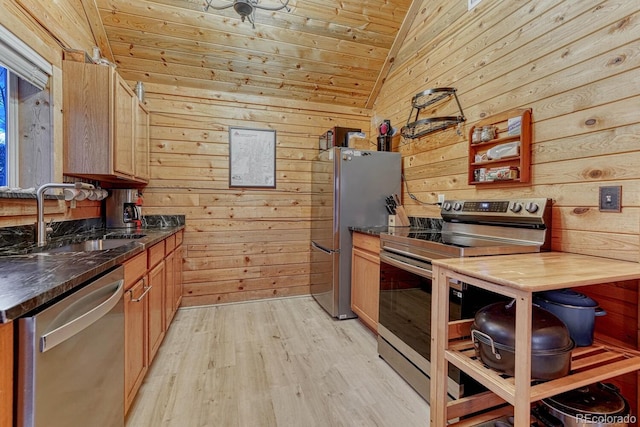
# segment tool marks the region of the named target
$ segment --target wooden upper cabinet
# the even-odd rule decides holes
[[[115,104],[114,117],[115,139],[113,140],[114,160],[114,169],[116,173],[120,173],[127,176],[135,176],[134,160],[135,140],[136,128],[134,128],[135,118],[137,111],[134,107],[135,95],[125,82],[116,73],[115,78],[115,89],[114,100]]]
[[[64,174],[103,181],[147,183],[149,176],[148,167],[148,115],[131,89],[112,67],[71,61],[63,61],[63,100],[64,122]]]

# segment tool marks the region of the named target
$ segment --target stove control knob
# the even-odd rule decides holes
[[[456,202],[453,207],[454,210],[456,211],[460,211],[462,208],[462,204],[457,202]]]
[[[536,203],[532,203],[530,202],[525,205],[525,210],[528,212],[533,214],[534,213],[538,211],[539,207]]]
[[[515,213],[517,213],[521,211],[522,209],[522,204],[515,201],[511,207],[511,211]]]
[[[451,206],[452,207],[450,203],[449,202],[445,202],[442,206],[442,210],[447,211],[451,210]]]

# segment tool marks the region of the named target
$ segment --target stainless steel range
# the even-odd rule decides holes
[[[443,224],[441,230],[419,230],[397,227],[386,234],[381,234],[380,273],[380,287],[378,352],[422,397],[429,401],[431,295],[432,277],[431,261],[435,259],[537,252],[550,249],[551,239],[551,200],[543,198],[523,198],[495,200],[449,200],[442,204],[441,213]],[[450,321],[471,318],[477,310],[505,297],[462,283],[451,286],[450,305]],[[483,390],[477,383],[458,370],[450,367],[448,390],[451,397],[457,398]]]

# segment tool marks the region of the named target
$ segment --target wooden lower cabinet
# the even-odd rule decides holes
[[[379,236],[365,234],[354,232],[353,237],[352,264],[351,287],[351,308],[359,317],[362,322],[373,331],[377,332],[379,305],[380,266],[379,251]]]
[[[183,287],[182,276],[182,231],[180,231],[166,241],[165,245],[167,254],[165,260],[166,276],[165,313],[166,325],[170,324],[181,303]]]
[[[155,245],[124,263],[125,275],[125,294],[124,299],[125,317],[125,413],[127,413],[157,352],[179,306],[182,293],[182,230]]]
[[[176,311],[175,300],[174,296],[175,290],[175,252],[172,252],[166,256],[165,261],[165,298],[164,302],[165,306],[165,325],[170,325]]]
[[[149,287],[147,285],[147,278],[146,275],[136,282],[133,286],[126,290],[124,298],[125,321],[125,414],[131,405],[149,367],[147,334],[148,298]]]
[[[165,262],[163,259],[159,264],[152,268],[148,275],[150,289],[148,294],[149,298],[148,333],[149,347],[149,363],[152,362],[159,348],[165,333],[165,312],[164,308],[165,280]]]
[[[174,274],[175,278],[174,289],[174,299],[175,309],[177,310],[180,306],[182,300],[183,292],[183,249],[182,244],[176,248],[175,252],[174,265]]]
[[[148,348],[148,316],[149,308],[147,266],[149,261],[146,251],[128,260],[124,264],[125,290],[124,299],[125,327],[125,414],[128,411],[149,367]]]
[[[14,339],[14,324],[12,322],[0,324],[0,416],[0,427],[9,427],[13,426],[13,383],[14,361],[13,357]]]

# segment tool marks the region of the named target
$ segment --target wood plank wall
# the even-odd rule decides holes
[[[186,216],[184,279],[185,289],[183,305],[203,305],[309,293],[310,203],[310,160],[317,154],[318,136],[335,125],[363,128],[368,132],[370,111],[364,110],[287,102],[272,98],[238,97],[199,90],[148,84],[146,88],[146,104],[151,113],[151,181],[144,191],[144,214],[182,214]],[[276,130],[276,189],[253,189],[229,188],[228,127],[244,127]]]
[[[90,50],[94,43],[79,0],[72,0],[55,2],[42,2],[27,0],[0,0],[0,23],[30,46],[53,65],[53,76],[50,81],[50,88],[54,107],[52,112],[54,137],[53,182],[63,182],[62,165],[63,154],[62,149],[62,102],[61,71],[63,48]],[[69,203],[54,200],[45,202],[45,221],[57,221],[87,218],[100,217],[100,202],[86,201],[77,202],[76,207],[72,209]],[[0,199],[0,227],[30,224],[34,224],[36,220],[36,199]]]
[[[640,3],[615,1],[524,1],[510,2],[484,1],[468,12],[466,2],[426,1],[397,57],[374,108],[374,117],[387,118],[399,126],[407,122],[412,96],[426,88],[452,86],[456,88],[467,120],[458,133],[452,129],[400,144],[410,191],[426,202],[436,202],[438,193],[453,198],[496,198],[512,195],[553,198],[553,249],[610,257],[638,262],[640,257],[640,133],[638,60]],[[534,124],[532,163],[532,184],[518,187],[500,186],[473,187],[467,184],[468,131],[478,119],[515,108],[532,108]],[[598,211],[598,188],[602,185],[622,185],[623,213],[602,213]],[[437,105],[423,115],[454,115],[458,111],[454,102]],[[404,195],[403,199],[412,215],[438,214],[432,209],[419,205]]]
[[[473,11],[467,11],[467,1],[424,1],[374,106],[373,116],[377,121],[386,118],[399,127],[406,123],[413,95],[429,88],[452,86],[456,88],[467,122],[456,132],[455,128],[411,141],[398,141],[398,148],[403,154],[403,168],[410,191],[423,201],[434,203],[439,193],[451,198],[548,197],[554,199],[552,249],[640,262],[640,55],[640,2],[588,0],[578,2],[569,0],[511,1],[482,1]],[[467,184],[468,129],[482,118],[515,108],[533,108],[532,181],[530,185],[473,187]],[[609,313],[596,320],[599,336],[638,347],[638,281],[632,281],[582,289],[596,299]],[[622,213],[604,213],[598,211],[598,192],[601,185],[622,186]],[[438,208],[417,204],[404,191],[403,200],[411,216],[438,216]],[[636,374],[617,379],[626,397],[637,407]],[[458,114],[454,102],[435,105],[421,117]]]

